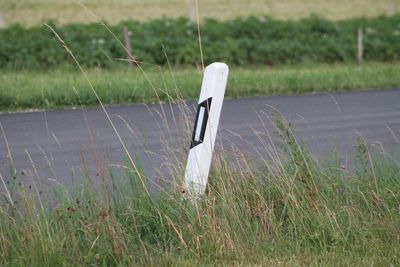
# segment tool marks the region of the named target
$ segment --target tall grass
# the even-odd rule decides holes
[[[359,161],[357,172],[350,172],[340,168],[339,163],[334,163],[327,168],[320,168],[295,136],[294,131],[286,121],[278,116],[274,116],[276,135],[282,139],[278,144],[270,144],[268,135],[259,134],[262,138],[259,148],[260,160],[254,165],[243,154],[227,155],[220,153],[215,157],[206,196],[195,207],[180,194],[182,164],[178,164],[180,156],[170,162],[176,169],[175,175],[167,187],[150,197],[141,186],[140,179],[135,171],[128,169],[125,174],[118,178],[111,176],[105,191],[98,191],[98,184],[87,182],[75,191],[66,190],[61,187],[54,188],[55,198],[45,195],[34,185],[23,184],[19,175],[13,179],[5,178],[10,197],[3,196],[0,212],[0,264],[7,266],[68,266],[197,265],[251,265],[256,264],[297,266],[322,265],[348,265],[399,266],[400,218],[399,212],[400,198],[400,169],[397,161],[385,156],[376,159],[367,143],[360,142],[357,157]]]

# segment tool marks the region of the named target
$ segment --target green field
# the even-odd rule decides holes
[[[12,171],[1,179],[8,189],[2,196],[0,211],[0,265],[5,266],[251,266],[400,266],[400,217],[399,213],[400,197],[400,171],[397,159],[374,149],[361,140],[357,143],[356,170],[350,171],[340,165],[340,161],[333,156],[331,161],[316,164],[293,136],[292,129],[281,119],[275,116],[276,130],[283,142],[278,148],[283,154],[277,154],[268,146],[263,144],[261,132],[258,159],[263,164],[255,166],[242,155],[215,155],[206,197],[194,207],[181,196],[179,188],[183,168],[182,161],[174,162],[175,154],[167,160],[177,170],[172,185],[156,195],[148,196],[141,182],[142,177],[128,164],[124,175],[76,179],[76,191],[68,191],[59,187],[53,188],[56,198],[49,189],[40,191],[33,185],[25,183],[23,175]],[[233,171],[230,163],[240,161],[242,168]],[[38,183],[47,181],[46,177],[37,177]],[[177,149],[166,146],[173,151]]]
[[[324,92],[394,88],[400,86],[400,63],[369,63],[360,64],[310,65],[272,68],[266,67],[232,68],[230,72],[226,96],[232,98],[245,97],[261,95],[277,95]],[[142,72],[137,69],[130,70],[126,69],[109,70],[97,69],[90,69],[86,71],[89,79],[102,100],[106,104],[136,103],[143,102],[147,103],[180,99],[194,99],[198,97],[202,76],[202,71],[193,68],[168,70],[167,68],[149,67]],[[97,100],[88,83],[79,71],[71,69],[57,69],[52,71],[44,72],[40,71],[16,72],[0,72],[0,110],[11,110],[27,108],[46,108],[67,107],[83,105],[98,105]]]
[[[255,16],[265,15],[280,19],[296,19],[307,17],[311,14],[316,14],[328,19],[334,20],[365,16],[369,17],[381,15],[390,15],[400,11],[400,2],[395,0],[383,0],[379,1],[369,0],[354,0],[350,1],[342,0],[335,1],[315,0],[290,0],[286,1],[272,0],[236,0],[232,1],[226,0],[219,1],[199,0],[199,14],[201,18],[208,17],[220,19],[226,19],[241,16],[257,15]],[[82,2],[101,18],[112,24],[129,19],[142,21],[156,18],[185,16],[195,18],[195,0],[108,0],[87,0]],[[72,0],[67,1],[59,0],[20,0],[16,1],[0,0],[0,9],[5,25],[16,23],[30,26],[35,25],[51,20],[55,20],[62,24],[80,22],[84,23],[98,21],[97,18],[78,5]]]

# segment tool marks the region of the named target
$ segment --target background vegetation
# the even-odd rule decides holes
[[[391,15],[400,11],[400,2],[393,0],[354,0],[350,1],[344,0],[329,1],[321,0],[254,0],[250,1],[244,0],[222,0],[218,1],[206,0],[199,0],[199,14],[201,18],[213,18],[222,20],[251,15],[260,16],[266,15],[279,19],[297,19],[307,17],[311,14],[315,14],[331,20],[338,20],[359,17],[372,17],[382,15]],[[143,21],[164,17],[174,18],[183,16],[195,19],[195,0],[107,0],[84,0],[83,3],[108,23],[116,24],[124,20],[136,20]],[[0,11],[3,15],[5,25],[19,23],[29,26],[41,24],[51,19],[63,24],[97,22],[97,18],[93,17],[73,0],[20,0],[16,1],[0,0]]]
[[[400,14],[389,17],[382,17],[367,19],[353,19],[337,22],[333,22],[315,17],[306,18],[299,21],[279,21],[267,18],[258,18],[254,17],[240,18],[224,22],[206,19],[202,25],[202,40],[205,63],[223,61],[231,65],[253,65],[262,64],[272,66],[283,64],[295,64],[311,62],[333,63],[338,62],[355,62],[357,50],[357,31],[361,26],[364,30],[364,58],[368,61],[391,61],[400,59]],[[143,23],[128,21],[110,28],[121,39],[123,25],[128,26],[134,54],[138,60],[148,63],[162,65],[168,63],[178,65],[199,65],[200,61],[197,28],[196,24],[182,18],[178,19],[163,19]],[[0,30],[0,68],[17,69],[47,69],[73,63],[71,59],[47,27],[43,26],[28,29],[17,25]],[[63,26],[52,26],[71,49],[83,66],[111,68],[117,59],[127,58],[126,54],[121,45],[102,25],[96,24],[85,25],[74,24]]]

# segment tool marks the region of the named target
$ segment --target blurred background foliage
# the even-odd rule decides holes
[[[203,48],[205,63],[222,60],[238,66],[263,64],[269,66],[315,62],[321,63],[354,62],[357,58],[357,33],[359,28],[363,30],[364,61],[394,61],[400,59],[400,15],[393,15],[370,18],[359,18],[337,21],[331,21],[314,16],[295,21],[291,20],[278,20],[267,17],[257,17],[253,16],[222,21],[207,18],[201,23]],[[108,28],[116,35],[117,39],[100,23],[59,25],[53,22],[49,23],[70,48],[83,66],[90,67],[112,68],[123,63],[118,59],[128,58],[119,40],[123,40],[122,33],[123,27],[127,26],[134,56],[141,62],[162,65],[169,63],[176,65],[200,65],[200,57],[196,22],[183,18],[166,18],[144,22],[132,21],[125,21]],[[17,70],[26,69],[47,69],[72,64],[72,60],[47,26],[25,27],[17,24],[0,30],[0,68]]]

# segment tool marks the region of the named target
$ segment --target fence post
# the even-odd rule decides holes
[[[363,60],[363,54],[364,50],[363,43],[363,30],[362,28],[358,28],[358,38],[357,59],[360,64]]]
[[[127,54],[129,66],[132,67],[134,66],[134,63],[136,60],[132,53],[132,49],[129,36],[129,31],[127,27],[125,25],[123,28],[123,32],[124,44]]]
[[[193,0],[187,0],[188,13],[188,17],[191,22],[196,22],[196,6],[193,2]]]
[[[5,26],[5,20],[3,15],[0,11],[0,28],[4,28]]]

